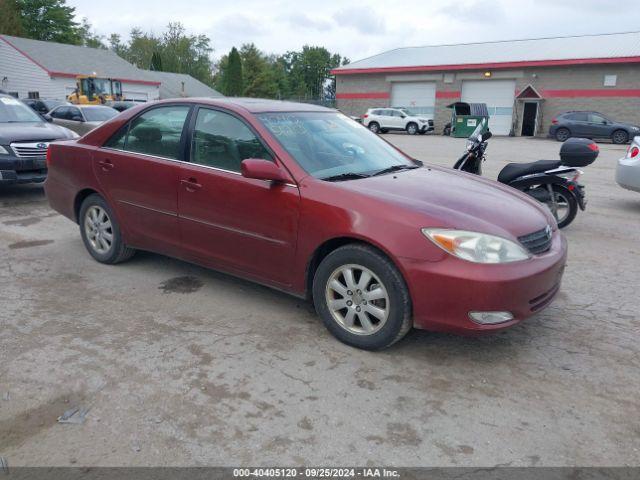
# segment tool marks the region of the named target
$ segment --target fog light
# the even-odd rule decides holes
[[[484,312],[480,312],[474,311],[469,313],[469,317],[476,323],[488,325],[493,324],[497,324],[507,322],[513,320],[513,315],[509,312],[504,311]]]

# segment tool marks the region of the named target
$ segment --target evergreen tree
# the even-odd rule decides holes
[[[17,0],[0,0],[0,34],[3,34],[15,36],[22,36],[23,34],[22,24],[20,16],[20,10],[17,3]]]
[[[222,79],[223,93],[228,96],[240,96],[243,92],[243,73],[241,57],[237,49],[234,46],[229,53],[225,70],[222,73]]]

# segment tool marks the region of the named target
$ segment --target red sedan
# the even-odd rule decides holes
[[[99,262],[113,264],[129,259],[137,249],[157,252],[220,270],[311,299],[328,329],[343,342],[365,349],[382,349],[401,339],[411,327],[461,333],[492,331],[513,325],[549,305],[558,290],[566,258],[567,245],[546,208],[513,189],[479,177],[424,164],[412,159],[349,118],[333,110],[311,105],[251,99],[182,99],[142,105],[125,112],[80,139],[52,144],[48,152],[48,177],[44,186],[51,206],[80,225],[80,234],[89,253]]]

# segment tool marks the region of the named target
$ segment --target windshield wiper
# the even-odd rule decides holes
[[[357,179],[367,178],[371,175],[364,174],[362,173],[349,172],[336,175],[321,178],[321,180],[330,181],[337,181]]]
[[[381,175],[398,171],[405,170],[420,168],[418,165],[412,165],[401,164],[397,165],[394,165],[384,169],[378,171],[371,175],[374,176]]]

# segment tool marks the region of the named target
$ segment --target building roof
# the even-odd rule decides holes
[[[187,74],[144,70],[144,72],[147,78],[160,82],[160,99],[188,97],[222,97],[223,95],[214,89]]]
[[[519,67],[611,63],[640,63],[640,32],[622,33],[490,42],[398,48],[333,69],[334,74],[345,74],[442,70],[459,70],[483,68],[515,68]]]
[[[0,35],[0,39],[3,40],[43,69],[51,76],[75,77],[79,75],[90,75],[95,74],[100,77],[114,78],[132,83],[138,83],[158,85],[159,81],[147,78],[144,72],[120,57],[115,53],[109,50],[35,40],[5,35]]]

